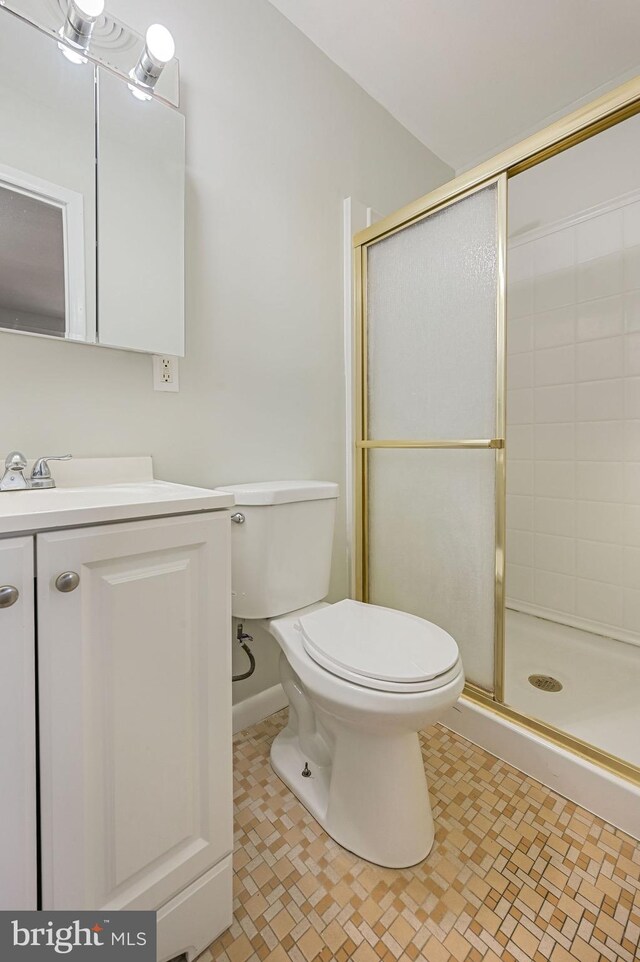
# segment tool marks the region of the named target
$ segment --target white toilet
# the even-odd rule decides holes
[[[329,605],[321,600],[328,592],[336,501],[339,487],[330,482],[284,481],[226,486],[220,489],[234,494],[237,506],[232,543],[233,616],[244,619],[261,619],[281,647],[281,680],[289,700],[289,723],[271,745],[271,766],[330,836],[350,851],[374,863],[397,869],[423,860],[433,845],[434,829],[418,732],[438,720],[455,702],[463,689],[464,676],[458,648],[453,638],[436,625],[407,613],[348,600]]]

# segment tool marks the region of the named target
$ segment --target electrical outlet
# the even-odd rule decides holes
[[[163,355],[152,355],[153,367],[153,386],[155,391],[179,392],[179,381],[178,358],[173,356]]]

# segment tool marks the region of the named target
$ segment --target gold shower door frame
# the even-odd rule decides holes
[[[640,112],[640,81],[638,77],[410,204],[354,236],[354,309],[356,354],[355,373],[356,446],[355,471],[355,512],[356,598],[368,602],[368,539],[369,517],[368,453],[372,449],[470,449],[495,449],[496,464],[495,509],[495,595],[494,690],[489,693],[467,682],[463,697],[639,786],[640,768],[546,723],[509,707],[504,701],[505,619],[504,593],[506,494],[506,284],[508,179]],[[496,398],[496,437],[488,439],[414,440],[371,440],[368,435],[367,386],[367,254],[370,246],[493,184],[497,190],[497,211]]]

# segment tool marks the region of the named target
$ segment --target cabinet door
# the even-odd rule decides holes
[[[229,512],[67,530],[37,536],[41,776],[41,826],[43,909],[93,908],[156,909],[232,850]],[[55,583],[64,571],[79,575],[78,587],[65,593]]]
[[[0,541],[0,588],[5,589],[0,597],[3,605],[0,609],[0,910],[36,909],[37,889],[36,771],[35,752],[35,676],[33,574],[33,540],[28,537]]]

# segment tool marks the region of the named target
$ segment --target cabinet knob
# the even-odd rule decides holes
[[[10,585],[0,586],[0,608],[7,608],[12,606],[18,601],[19,595],[19,590],[14,586]]]
[[[80,580],[79,576],[76,572],[70,571],[61,573],[56,579],[55,584],[58,591],[65,593],[71,592],[78,587]]]

